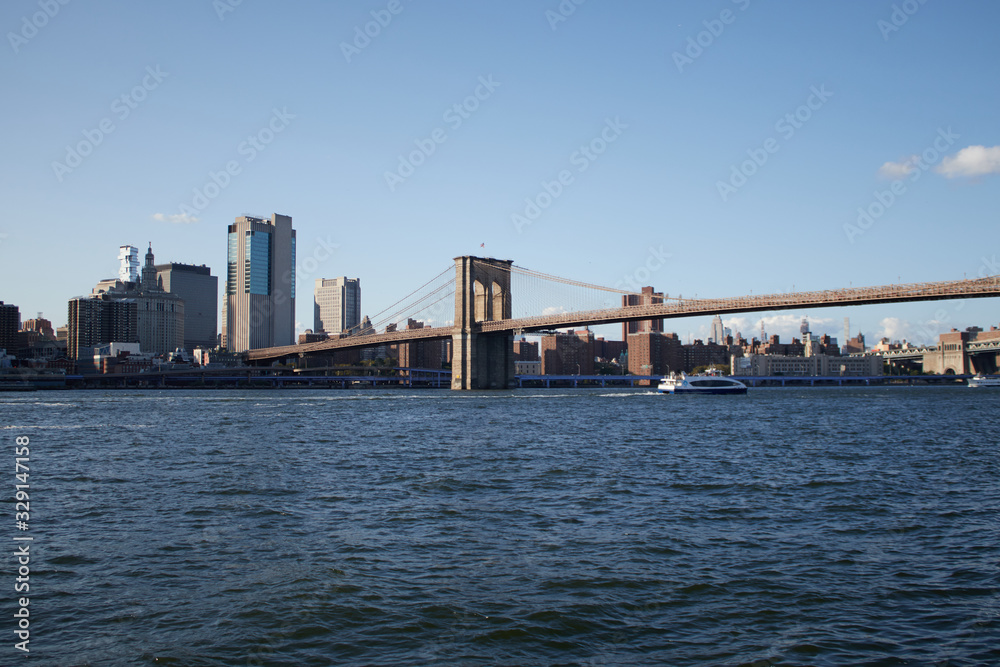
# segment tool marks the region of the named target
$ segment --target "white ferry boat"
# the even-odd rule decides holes
[[[1000,377],[988,377],[982,374],[978,374],[968,379],[968,386],[972,388],[989,387],[1000,387]]]
[[[747,394],[747,387],[742,382],[723,376],[719,371],[710,371],[704,374],[689,376],[684,373],[679,375],[672,373],[666,377],[662,378],[658,386],[658,391],[662,393],[681,394]]]

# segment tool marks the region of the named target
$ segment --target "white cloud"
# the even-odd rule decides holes
[[[879,170],[879,174],[881,177],[894,180],[904,178],[916,170],[919,156],[914,155],[898,162],[887,162],[882,165]]]
[[[886,338],[893,342],[912,339],[912,326],[908,321],[895,317],[885,317],[880,322],[880,328],[877,335],[879,339]]]
[[[166,222],[174,224],[189,224],[198,222],[199,218],[185,214],[168,214],[156,213],[151,217],[158,222]]]
[[[564,314],[570,312],[565,308],[561,306],[552,306],[543,308],[542,315],[547,316],[551,315]]]
[[[991,147],[985,147],[981,145],[973,145],[960,150],[955,156],[945,157],[935,171],[949,178],[979,176],[994,173],[1000,173],[1000,145]]]

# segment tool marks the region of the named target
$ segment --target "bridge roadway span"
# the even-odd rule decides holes
[[[833,306],[847,306],[884,303],[992,297],[1000,296],[1000,275],[976,279],[854,288],[819,291],[708,299],[676,299],[668,303],[566,313],[546,316],[478,322],[476,331],[483,333],[522,333],[571,327],[653,319],[668,319],[695,316]],[[366,347],[420,340],[450,338],[459,331],[454,327],[424,327],[426,328],[336,339],[314,343],[252,350],[247,354],[250,362],[260,362],[341,349]]]

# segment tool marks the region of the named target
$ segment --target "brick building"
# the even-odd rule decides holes
[[[684,355],[680,339],[676,333],[641,332],[628,335],[628,369],[631,374],[640,375],[666,375],[672,371],[679,371],[683,369]]]
[[[652,286],[641,287],[641,294],[636,295],[630,294],[622,296],[622,307],[644,305],[651,305],[662,304],[664,300],[663,292],[655,292]],[[627,342],[629,334],[652,332],[664,332],[663,319],[622,322],[622,340]]]
[[[688,373],[693,372],[697,367],[714,365],[722,369],[730,367],[730,350],[728,345],[710,342],[705,343],[697,338],[692,345],[683,345],[683,370]]]
[[[513,344],[514,361],[537,361],[540,359],[538,342],[530,342],[523,338],[519,340],[515,340]]]
[[[446,359],[446,353],[450,353],[450,347],[446,346],[444,340],[419,340],[410,342],[400,343],[395,346],[399,367],[430,369],[436,370],[443,368],[446,364],[450,364],[450,354]],[[406,330],[422,329],[425,325],[423,323],[409,318]]]
[[[541,340],[541,372],[545,375],[594,375],[594,336],[590,330],[576,331],[570,330],[569,332],[543,336]]]

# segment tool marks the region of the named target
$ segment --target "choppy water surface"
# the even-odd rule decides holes
[[[510,393],[279,390],[120,392],[82,391],[0,395],[0,430],[12,469],[14,436],[30,435],[33,545],[31,663],[39,665],[655,665],[979,665],[1000,663],[1000,453],[1000,393],[957,388],[751,390],[747,396],[660,396],[640,390],[521,390]],[[16,659],[9,620],[0,654],[4,665]],[[0,577],[14,578],[10,556]]]

